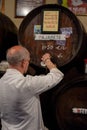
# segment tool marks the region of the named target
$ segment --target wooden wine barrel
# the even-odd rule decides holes
[[[0,62],[6,60],[6,53],[7,49],[14,45],[17,45],[18,43],[17,34],[18,36],[18,30],[16,26],[9,17],[4,14],[0,12]],[[4,73],[4,72],[1,71],[1,68],[0,71],[0,79]],[[1,120],[0,122],[0,130],[1,128]]]
[[[55,110],[56,115],[57,123],[60,128],[60,130],[87,130],[87,75],[84,75],[77,78],[75,78],[72,80],[67,82],[63,85],[61,87],[57,94],[56,99],[56,112]]]
[[[51,55],[54,62],[60,67],[65,66],[72,63],[73,61],[73,63],[80,58],[83,59],[84,56],[86,52],[85,41],[85,36],[86,38],[85,31],[82,24],[74,14],[68,9],[62,6],[55,4],[46,4],[36,8],[30,12],[28,14],[23,20],[19,28],[18,37],[19,43],[26,47],[30,52],[31,54],[31,63],[40,67],[41,67],[40,61],[41,63],[41,57],[45,52],[49,52]],[[57,19],[58,20],[57,24],[58,28],[58,31],[54,24],[53,23],[54,28],[54,30],[48,31],[50,27],[51,30],[52,28],[52,22],[54,23]],[[51,16],[47,17],[44,18],[44,13],[48,10]],[[47,21],[48,25],[47,28],[44,29],[44,25]],[[53,12],[57,14],[55,17],[52,14]],[[54,18],[57,17],[58,19]],[[46,16],[48,15],[47,13]],[[44,21],[45,18],[45,23]],[[64,36],[63,38],[61,37]],[[51,18],[51,22],[50,20]],[[39,35],[39,39],[38,37]],[[59,16],[58,14],[59,13]],[[66,39],[63,39],[64,38]]]
[[[3,15],[0,11],[0,61],[5,60],[6,60],[6,53],[7,49],[14,45],[18,44],[17,33],[18,35],[18,30],[16,26],[9,17],[4,14]]]

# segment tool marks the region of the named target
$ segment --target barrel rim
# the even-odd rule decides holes
[[[78,84],[80,82],[87,82],[87,75],[84,74],[84,75],[76,77],[73,79],[69,81],[63,83],[58,90],[57,96],[58,95],[64,92],[66,89],[71,88],[72,88],[72,85],[74,88],[74,84]]]

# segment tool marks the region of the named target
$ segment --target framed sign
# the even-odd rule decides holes
[[[59,23],[58,25],[59,21],[59,11],[57,10],[44,10],[43,13],[43,19],[42,28],[42,32],[46,33],[44,32],[49,33],[53,33],[51,32],[55,33],[58,33],[58,27]]]
[[[24,17],[33,9],[39,6],[44,4],[45,2],[45,0],[15,0],[15,17],[20,17],[18,18],[23,17]]]
[[[79,15],[87,15],[87,0],[58,0],[58,4],[59,4],[71,10],[74,14]]]

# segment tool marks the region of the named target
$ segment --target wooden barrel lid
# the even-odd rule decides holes
[[[30,52],[31,54],[31,63],[32,63],[40,67],[41,67],[41,57],[45,52],[49,52],[51,54],[52,58],[56,64],[60,67],[66,65],[72,61],[77,57],[78,57],[80,51],[81,51],[85,52],[83,48],[84,48],[83,37],[84,39],[83,33],[84,35],[84,30],[82,25],[75,15],[68,9],[62,6],[55,4],[46,4],[48,5],[43,5],[38,7],[33,10],[25,17],[20,25],[19,30],[18,37],[19,43],[26,47]],[[43,14],[47,11],[55,11],[59,12],[58,19],[58,31],[53,31],[49,32],[46,30],[44,31],[43,27],[45,22],[43,22],[44,20]],[[64,33],[65,37],[65,41],[64,39],[55,39],[55,38],[47,40],[46,39],[44,40],[40,39],[40,36],[38,40],[35,39],[35,36],[36,38],[38,31],[38,27],[39,29],[39,33],[42,38],[43,38],[44,35],[50,35],[50,34],[54,37],[59,34],[62,36]],[[37,28],[36,31],[35,33],[35,28]],[[50,22],[49,18],[47,22],[49,21]],[[52,21],[52,16],[51,19]],[[80,56],[81,58],[81,55]]]

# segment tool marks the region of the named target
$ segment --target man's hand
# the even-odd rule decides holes
[[[52,68],[56,68],[56,66],[51,60],[51,55],[49,53],[45,53],[42,57],[41,59],[45,67],[46,65],[48,69],[51,70]]]

